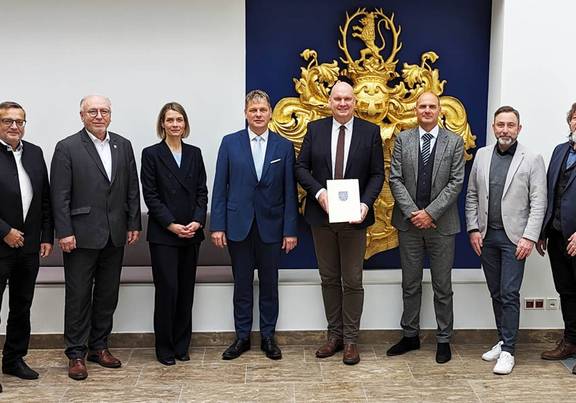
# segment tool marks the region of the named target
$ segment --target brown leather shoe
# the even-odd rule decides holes
[[[343,362],[344,364],[351,365],[355,365],[360,362],[360,356],[356,344],[348,344],[348,343],[344,345]]]
[[[122,365],[120,360],[116,358],[110,353],[108,349],[105,349],[97,351],[93,351],[88,354],[87,360],[93,362],[97,363],[102,366],[108,368],[118,368]]]
[[[326,358],[332,356],[337,352],[343,350],[343,344],[342,340],[334,339],[330,339],[317,350],[315,354],[317,358]]]
[[[68,376],[75,380],[83,380],[87,378],[88,374],[86,366],[83,358],[75,358],[69,360]]]
[[[547,360],[561,360],[572,357],[576,357],[576,345],[568,342],[563,338],[558,344],[554,350],[545,351],[541,354],[541,358]]]

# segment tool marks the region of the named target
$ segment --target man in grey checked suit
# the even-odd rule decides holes
[[[470,242],[476,254],[480,256],[488,287],[490,291],[499,339],[498,343],[481,357],[486,361],[497,361],[493,369],[494,374],[506,375],[511,372],[515,364],[514,353],[518,333],[520,310],[520,298],[519,293],[522,282],[525,262],[539,238],[542,224],[547,206],[546,171],[543,159],[540,155],[531,153],[527,148],[517,142],[517,138],[522,128],[518,111],[509,106],[502,106],[495,113],[492,128],[497,141],[496,145],[489,145],[478,150],[470,175],[466,199],[466,219]]]
[[[440,105],[438,96],[430,92],[425,92],[417,99],[416,112],[418,127],[401,132],[396,139],[391,162],[390,185],[395,201],[391,223],[399,230],[399,245],[402,270],[403,312],[401,323],[403,330],[403,338],[386,352],[390,357],[420,348],[419,329],[424,255],[429,256],[434,298],[434,305],[438,327],[436,361],[441,364],[451,360],[450,340],[453,332],[453,311],[451,275],[455,245],[455,236],[460,230],[457,201],[464,179],[464,146],[462,137],[438,126],[438,118],[440,114]]]

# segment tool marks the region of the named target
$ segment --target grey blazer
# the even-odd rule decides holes
[[[501,203],[502,217],[505,232],[509,239],[515,244],[522,238],[538,241],[547,205],[547,193],[546,170],[542,156],[532,153],[519,142],[506,177]],[[489,202],[489,187],[490,167],[495,144],[478,149],[469,178],[466,200],[465,214],[468,231],[479,230],[484,239],[487,229]]]
[[[97,151],[85,129],[57,143],[51,165],[51,197],[55,223],[56,237],[60,239],[72,235],[76,237],[77,248],[103,249],[110,238],[115,247],[125,245],[127,231],[141,230],[139,185],[136,166],[131,143],[119,135],[109,132],[112,163],[111,181],[109,180]]]
[[[425,209],[435,222],[437,231],[443,235],[452,235],[460,232],[460,222],[458,213],[457,200],[463,186],[464,176],[464,146],[463,139],[454,133],[440,127],[435,144],[435,156],[432,177],[431,202]],[[401,132],[396,138],[391,161],[390,180],[390,186],[395,202],[392,215],[392,225],[400,231],[407,231],[411,225],[410,218],[412,212],[419,210],[415,203],[418,178],[418,165],[420,144],[418,127]]]

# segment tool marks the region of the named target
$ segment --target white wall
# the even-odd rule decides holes
[[[78,131],[82,126],[79,117],[79,101],[85,94],[97,93],[111,97],[113,112],[110,130],[123,135],[132,141],[138,165],[142,148],[158,141],[155,130],[157,114],[165,102],[176,101],[184,105],[190,118],[191,134],[188,141],[203,149],[210,185],[213,177],[215,157],[221,136],[244,127],[243,109],[245,80],[244,0],[166,0],[161,2],[153,0],[105,0],[90,2],[68,0],[56,1],[29,0],[11,3],[9,7],[2,7],[0,33],[6,54],[0,67],[0,99],[13,99],[22,104],[27,111],[26,139],[43,147],[48,165],[57,141]]]
[[[20,101],[28,110],[27,138],[43,146],[48,161],[57,140],[80,129],[78,102],[82,95],[95,92],[111,96],[113,103],[113,122],[110,129],[130,137],[138,156],[143,147],[154,142],[154,125],[157,112],[163,103],[173,100],[182,102],[190,114],[192,130],[191,142],[202,147],[211,185],[217,148],[222,135],[243,126],[244,66],[244,2],[240,0],[184,1],[104,1],[89,3],[72,1],[46,2],[36,0],[17,3],[3,9],[0,35],[10,51],[0,66],[0,98]],[[570,50],[570,40],[576,33],[571,17],[576,11],[576,3],[566,0],[549,0],[546,5],[534,0],[493,0],[493,11],[488,122],[498,105],[511,104],[520,110],[524,128],[519,141],[543,154],[547,162],[555,144],[564,141],[567,131],[565,113],[576,98],[570,72],[576,64],[576,56]],[[281,275],[288,280],[280,287],[281,307],[278,330],[323,329],[325,324],[317,272],[307,270],[309,278],[296,281],[290,272]],[[398,329],[401,310],[400,271],[365,273],[366,295],[362,329]],[[488,293],[480,270],[454,270],[455,328],[490,328],[494,326]],[[232,288],[228,285],[203,284],[197,286],[193,318],[195,331],[232,331]],[[122,287],[114,332],[147,332],[152,330],[153,290],[151,286],[131,285]],[[61,286],[38,286],[32,313],[33,333],[61,333],[63,328],[63,290]],[[528,259],[522,296],[537,297],[556,297],[547,259],[533,256]],[[552,328],[563,327],[559,311],[521,311],[522,328]],[[422,328],[435,328],[429,281],[423,295]],[[6,307],[2,312],[2,323],[6,317]]]

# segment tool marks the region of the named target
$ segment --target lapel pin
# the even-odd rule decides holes
[[[115,143],[113,146],[116,150],[117,146]]]

